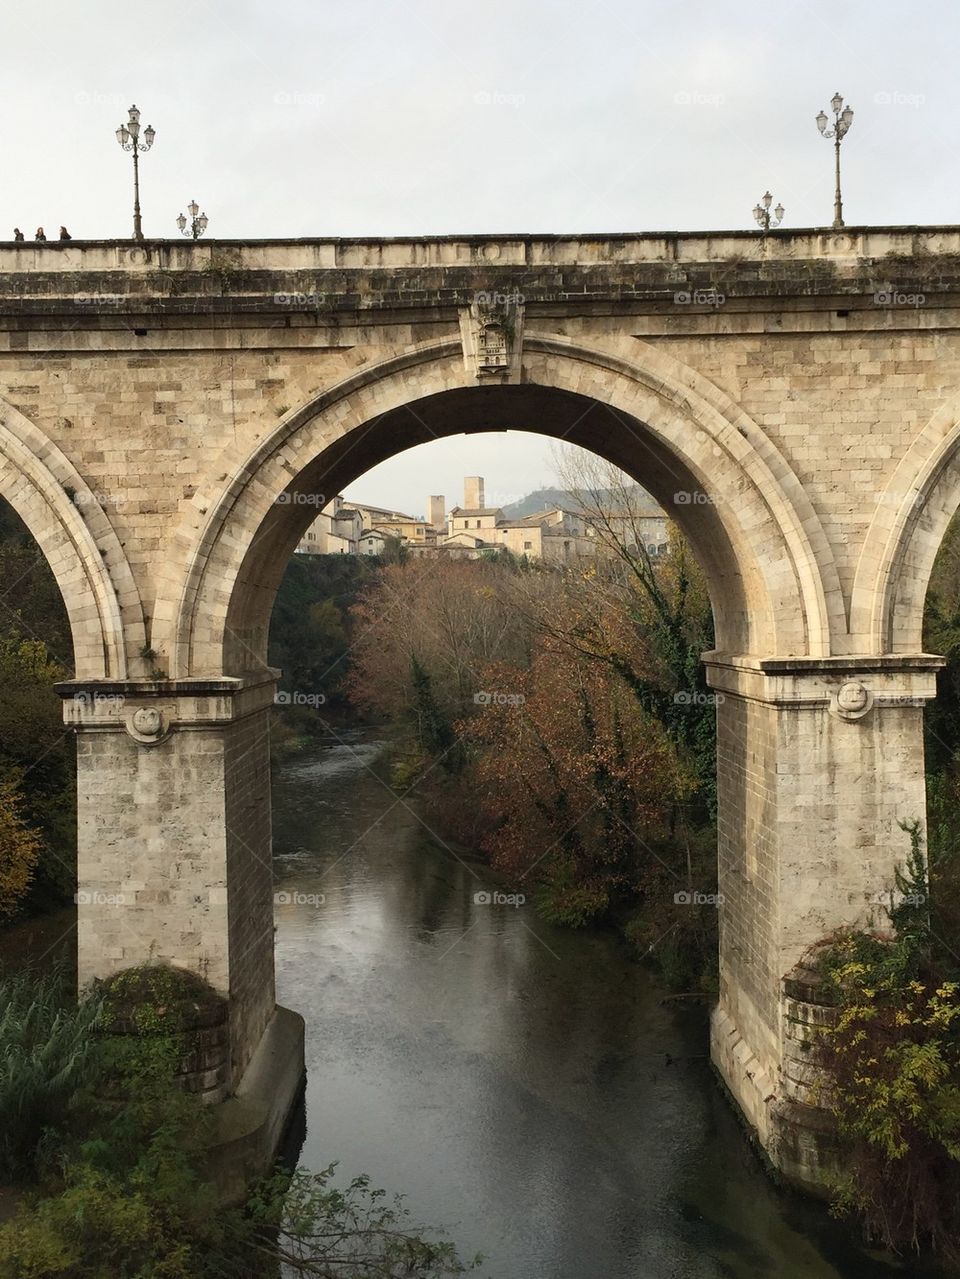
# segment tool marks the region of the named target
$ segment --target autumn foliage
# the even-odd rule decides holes
[[[407,727],[409,748],[394,781],[414,791],[433,811],[437,827],[484,853],[507,878],[537,898],[542,915],[574,926],[646,897],[671,904],[677,887],[684,887],[689,867],[677,834],[694,808],[707,815],[695,723],[703,719],[702,701],[674,696],[700,673],[683,665],[700,642],[706,598],[676,566],[664,566],[654,585],[662,610],[616,565],[588,564],[561,570],[501,562],[417,560],[387,567],[363,593],[354,611],[355,643],[350,681],[353,698],[367,714]],[[662,928],[638,924],[638,940]],[[672,647],[663,643],[664,630],[672,630]]]
[[[472,778],[488,818],[485,844],[495,864],[517,882],[539,881],[547,890],[540,895],[545,913],[561,921],[579,923],[607,909],[614,894],[638,889],[644,880],[652,842],[664,837],[670,801],[681,800],[690,783],[663,729],[641,706],[623,679],[606,664],[581,661],[548,638],[540,640],[529,668],[521,671],[502,666],[489,667],[485,673],[491,699],[459,727],[473,765]]]
[[[8,918],[15,913],[28,887],[41,851],[42,843],[40,836],[26,822],[23,815],[23,802],[20,794],[10,782],[0,782],[0,919]]]

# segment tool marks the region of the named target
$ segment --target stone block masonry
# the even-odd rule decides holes
[[[922,606],[936,551],[960,499],[960,228],[883,228],[699,234],[444,237],[396,240],[29,243],[0,248],[0,490],[37,538],[65,597],[74,643],[77,678],[63,687],[66,722],[78,731],[81,981],[154,957],[198,970],[230,999],[230,1087],[236,1087],[274,1015],[268,728],[274,676],[266,665],[266,639],[279,577],[318,506],[386,457],[427,440],[482,430],[534,429],[591,449],[631,473],[676,520],[705,568],[714,611],[717,651],[706,656],[718,702],[721,989],[713,1024],[713,1058],[772,1159],[804,1185],[815,1181],[817,1144],[798,1135],[793,1021],[785,1014],[783,977],[826,931],[862,920],[907,850],[898,821],[923,816],[922,704],[933,695],[937,658],[922,653]]]

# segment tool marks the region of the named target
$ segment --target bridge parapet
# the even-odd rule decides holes
[[[876,294],[892,290],[939,295],[960,292],[960,227],[776,231],[767,235],[747,231],[566,236],[446,236],[425,238],[261,240],[186,242],[75,241],[0,245],[0,316],[70,310],[92,317],[133,310],[198,311],[274,310],[291,316],[359,309],[471,304],[478,294],[520,296],[527,305],[613,302],[707,314],[766,303],[775,310],[788,298],[842,297],[876,310]]]

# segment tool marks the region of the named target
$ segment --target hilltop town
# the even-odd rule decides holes
[[[463,502],[447,511],[444,495],[428,496],[426,517],[415,516],[335,496],[325,505],[296,548],[298,554],[340,554],[381,555],[391,544],[403,547],[408,553],[469,560],[505,549],[515,556],[558,563],[605,554],[604,532],[611,533],[630,551],[641,545],[652,558],[666,554],[669,542],[667,514],[637,485],[627,508],[621,495],[591,494],[589,501],[575,493],[562,494],[566,504],[556,503],[557,490],[542,490],[554,500],[538,502],[538,493],[502,507],[486,505],[484,477],[470,476],[463,480]],[[524,513],[535,502],[539,509]]]

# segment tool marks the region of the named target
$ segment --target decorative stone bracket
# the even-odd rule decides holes
[[[66,681],[55,686],[62,699],[65,724],[80,731],[125,732],[141,746],[150,747],[166,741],[174,731],[198,730],[225,725],[273,705],[276,671],[251,678],[191,679],[164,681]]]
[[[815,658],[804,657],[760,659],[709,653],[704,655],[708,685],[728,695],[779,707],[827,707],[838,719],[853,722],[867,718],[871,710],[895,707],[921,707],[936,694],[936,672],[945,662],[937,655],[917,654]]]
[[[482,292],[477,293],[469,307],[461,307],[459,314],[465,366],[476,378],[479,383],[517,384],[521,379],[524,300],[519,294],[492,291]]]

